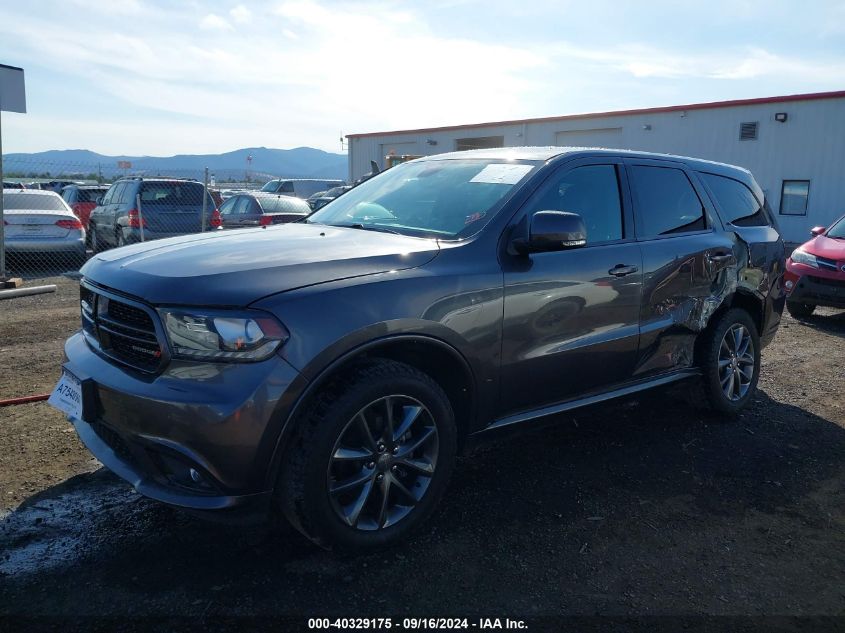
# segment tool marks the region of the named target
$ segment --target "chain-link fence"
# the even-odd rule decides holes
[[[270,174],[229,174],[221,178],[205,169],[193,167],[159,169],[148,158],[142,168],[129,162],[118,162],[110,169],[101,164],[42,162],[8,158],[4,161],[2,222],[4,236],[0,275],[30,279],[49,277],[76,271],[95,253],[135,243],[214,230],[223,224],[221,209],[227,199],[258,190],[275,176]],[[308,207],[296,206],[296,213],[306,212]]]

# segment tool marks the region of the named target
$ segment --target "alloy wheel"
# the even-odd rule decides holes
[[[746,396],[753,380],[755,368],[755,353],[754,346],[750,332],[744,325],[738,323],[731,326],[724,335],[720,346],[718,362],[718,369],[720,384],[725,397],[732,401],[738,401]]]
[[[390,395],[378,399],[365,406],[346,424],[333,448],[328,468],[327,479],[328,494],[335,513],[347,525],[358,530],[371,531],[383,529],[394,525],[407,516],[422,499],[430,485],[436,469],[439,445],[437,426],[428,408],[416,399],[406,395]]]

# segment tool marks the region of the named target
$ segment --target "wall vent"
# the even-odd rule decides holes
[[[740,133],[739,138],[741,141],[748,140],[756,140],[758,137],[758,122],[745,122],[740,124]]]

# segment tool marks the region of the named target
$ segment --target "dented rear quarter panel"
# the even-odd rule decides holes
[[[643,262],[643,293],[640,318],[640,350],[635,371],[636,377],[643,377],[673,369],[693,365],[697,333],[707,328],[716,314],[739,301],[746,307],[754,306],[752,316],[760,328],[761,345],[767,345],[776,333],[785,301],[782,286],[785,253],[782,239],[774,226],[740,227],[724,223],[715,204],[694,170],[690,169],[688,173],[705,207],[711,230],[641,242]],[[762,204],[763,192],[749,173],[743,170],[714,168],[708,165],[708,169],[741,181],[749,187]],[[730,252],[733,256],[719,262],[719,256]]]

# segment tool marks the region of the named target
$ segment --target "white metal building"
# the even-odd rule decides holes
[[[349,135],[349,175],[351,181],[370,171],[371,159],[384,169],[386,155],[427,155],[477,148],[523,146],[568,146],[620,148],[691,156],[743,166],[752,171],[766,193],[786,241],[802,242],[810,237],[809,228],[828,224],[845,212],[845,91],[830,92],[672,106],[664,107],[374,133]]]

